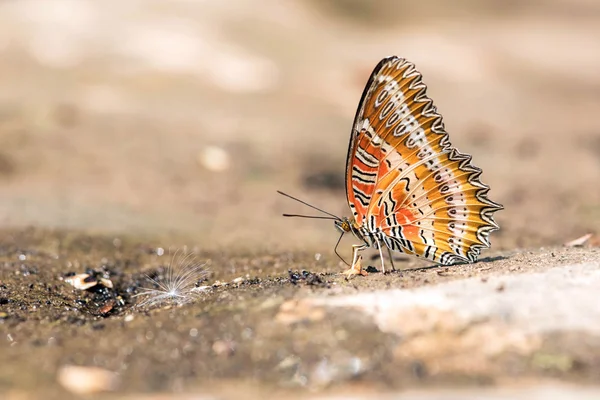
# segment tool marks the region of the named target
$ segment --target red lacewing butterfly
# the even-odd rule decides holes
[[[365,273],[361,270],[359,252],[369,246],[379,250],[384,274],[382,247],[387,248],[393,271],[392,250],[414,255],[444,265],[473,262],[477,260],[481,249],[490,247],[489,233],[499,228],[493,217],[493,213],[504,208],[486,197],[490,188],[479,180],[481,170],[471,164],[471,156],[460,152],[451,145],[440,114],[426,93],[426,86],[422,81],[422,76],[409,61],[393,56],[381,60],[370,76],[361,98],[354,122],[347,155],[346,174],[346,191],[352,217],[340,218],[283,193],[278,192],[322,212],[328,216],[304,216],[311,218],[333,219],[336,227],[343,233],[350,232],[362,243],[353,247],[353,260],[348,275]],[[284,214],[284,216],[303,216],[294,214]]]

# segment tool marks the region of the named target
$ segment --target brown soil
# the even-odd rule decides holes
[[[119,390],[124,392],[173,391],[225,393],[230,396],[267,390],[290,394],[299,389],[343,391],[350,385],[357,385],[366,391],[497,383],[509,377],[514,380],[553,377],[557,370],[536,369],[527,358],[509,356],[503,363],[511,367],[489,374],[428,373],[417,361],[407,363],[392,357],[389,350],[398,343],[399,337],[379,332],[368,319],[357,314],[334,314],[333,319],[288,320],[282,316],[282,304],[292,299],[386,288],[411,288],[464,278],[541,271],[553,266],[599,260],[598,249],[555,248],[496,253],[476,264],[445,268],[434,267],[416,268],[411,260],[395,260],[401,271],[386,275],[375,273],[347,281],[339,274],[340,264],[332,257],[315,261],[314,254],[297,252],[280,254],[196,251],[197,258],[207,263],[208,278],[195,284],[212,286],[198,300],[180,307],[167,302],[155,307],[137,307],[141,300],[133,297],[143,287],[153,287],[146,277],[160,275],[171,260],[169,254],[157,255],[157,242],[141,243],[127,237],[101,237],[66,232],[29,229],[25,231],[3,232],[0,250],[0,301],[1,305],[0,330],[4,337],[0,359],[0,391],[9,390],[15,393],[61,397],[65,394],[56,381],[56,371],[63,365],[95,365],[120,374]],[[350,357],[358,357],[368,368],[358,376],[338,371],[324,383],[316,379],[306,381],[325,356],[335,365],[344,365]],[[85,272],[104,276],[113,282],[113,288],[95,287],[83,292],[64,282],[66,277]],[[577,382],[594,382],[600,363],[586,361],[585,367],[561,372],[561,377]],[[571,342],[568,348],[585,358],[590,339],[577,344],[576,339],[559,336],[545,345],[551,348],[567,340]],[[378,265],[379,260],[365,264]]]

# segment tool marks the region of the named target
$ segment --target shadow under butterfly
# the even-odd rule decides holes
[[[352,217],[339,217],[282,192],[279,193],[325,214],[321,216],[282,214],[287,217],[331,219],[341,234],[334,251],[345,262],[337,251],[342,236],[349,231],[362,243],[353,245],[351,268],[344,272],[347,276],[368,274],[362,269],[360,251],[372,246],[379,250],[382,272],[386,272],[382,249],[387,248],[392,270],[395,270],[391,251],[396,251],[427,259],[442,265],[476,262],[482,248],[490,248],[489,234],[499,228],[492,215],[504,207],[488,198],[489,187],[480,181],[481,169],[471,164],[471,156],[460,152],[451,145],[440,114],[426,93],[426,86],[422,81],[422,76],[409,61],[393,56],[381,60],[372,73],[363,92],[354,121],[347,156],[345,185]]]

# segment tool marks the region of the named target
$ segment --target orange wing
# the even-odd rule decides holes
[[[355,120],[347,158],[346,181],[348,201],[358,226],[373,234],[379,234],[389,248],[429,259],[445,265],[476,261],[481,248],[489,247],[489,233],[499,228],[493,218],[493,213],[504,207],[488,199],[489,188],[478,179],[482,171],[471,164],[471,157],[456,150],[450,143],[442,119],[426,92],[421,75],[409,61],[395,57],[390,57],[381,61],[374,70],[364,91]]]

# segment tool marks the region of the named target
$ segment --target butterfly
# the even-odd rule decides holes
[[[476,262],[482,248],[490,248],[489,234],[500,228],[493,218],[493,213],[504,208],[488,198],[489,187],[480,181],[481,169],[472,165],[470,155],[461,153],[451,145],[441,116],[426,92],[427,88],[414,64],[402,58],[391,56],[380,61],[371,74],[362,95],[354,121],[347,154],[345,181],[347,198],[352,216],[341,218],[281,192],[285,195],[328,215],[320,217],[310,216],[305,217],[332,219],[341,234],[338,244],[345,233],[351,233],[362,243],[353,245],[352,263],[346,275],[365,274],[360,265],[360,251],[372,247],[379,250],[382,272],[386,272],[382,250],[386,248],[394,271],[392,251],[402,252],[443,265]],[[303,217],[295,214],[283,214],[287,216]]]

